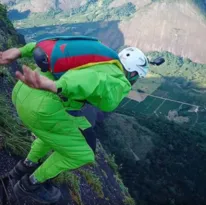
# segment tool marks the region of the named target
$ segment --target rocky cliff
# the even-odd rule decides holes
[[[68,204],[83,205],[128,205],[135,204],[133,200],[130,196],[127,189],[122,182],[118,172],[118,167],[115,163],[112,157],[105,152],[98,140],[97,146],[96,165],[85,167],[74,172],[67,172],[57,177],[54,181],[61,189],[63,194],[63,198],[58,204],[64,205]],[[32,140],[31,134],[21,123],[16,114],[15,110],[11,103],[11,94],[14,83],[11,73],[17,69],[19,69],[19,64],[15,63],[7,67],[1,66],[0,69],[0,144],[0,176],[6,174],[17,162],[21,158],[26,156],[30,147]],[[0,5],[0,50],[2,51],[10,47],[19,45],[25,43],[24,38],[16,32],[13,26],[7,17],[7,12],[4,6]],[[28,199],[26,202],[21,201],[20,204],[31,205],[36,205],[38,204]],[[1,205],[2,189],[2,185],[0,179],[0,203]],[[8,193],[11,198],[12,194],[11,189]]]

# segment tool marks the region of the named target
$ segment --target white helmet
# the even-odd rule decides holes
[[[135,47],[129,47],[124,49],[118,54],[121,62],[123,64],[124,68],[126,71],[127,77],[129,81],[135,81],[140,77],[140,78],[144,78],[148,72],[149,68],[149,63],[147,58],[142,51]],[[134,82],[132,82],[133,85]]]

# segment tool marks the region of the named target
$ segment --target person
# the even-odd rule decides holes
[[[91,125],[85,116],[72,114],[72,112],[79,112],[83,109],[85,104],[98,109],[103,112],[112,112],[128,94],[137,79],[145,77],[149,68],[148,60],[142,51],[134,47],[129,47],[122,50],[119,54],[105,45],[97,39],[84,36],[57,36],[48,38],[35,42],[31,42],[20,48],[12,48],[0,53],[0,65],[5,65],[10,63],[19,58],[29,57],[33,57],[38,67],[34,71],[25,65],[23,65],[22,72],[16,71],[16,77],[18,80],[12,92],[12,101],[17,111],[18,115],[24,124],[37,137],[32,145],[29,153],[25,160],[21,160],[10,172],[11,177],[16,180],[14,184],[14,192],[18,197],[28,196],[39,202],[48,203],[53,203],[59,200],[61,193],[59,189],[54,186],[46,186],[48,181],[64,171],[77,169],[85,165],[94,163],[95,159],[95,143],[90,136],[91,132],[87,133]],[[40,160],[52,150],[52,154],[40,165]]]

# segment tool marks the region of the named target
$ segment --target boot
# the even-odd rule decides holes
[[[21,180],[17,182],[15,186],[14,187],[14,192],[17,197],[21,198],[30,197],[34,200],[40,203],[48,204],[55,203],[60,200],[61,194],[61,193],[59,189],[58,188],[47,183],[42,183],[32,184],[29,178],[29,175],[27,174],[24,176],[23,176]]]
[[[16,165],[9,173],[9,174],[11,177],[13,187],[16,183],[18,181],[26,174],[31,174],[37,169],[40,164],[35,165],[31,167],[27,166],[24,164],[24,160],[20,160]]]

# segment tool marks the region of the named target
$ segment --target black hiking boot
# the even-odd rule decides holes
[[[17,182],[18,181],[26,174],[30,174],[29,175],[33,173],[38,167],[40,164],[35,165],[30,167],[25,165],[24,162],[24,160],[20,160],[16,165],[9,173],[10,176],[12,181],[12,186],[14,186]]]
[[[51,185],[46,182],[47,183],[36,184],[32,184],[29,178],[29,175],[25,175],[20,181],[18,181],[14,187],[14,192],[16,196],[23,199],[23,198],[30,197],[34,200],[40,203],[49,204],[58,202],[61,196],[61,194],[60,190],[56,187]]]

